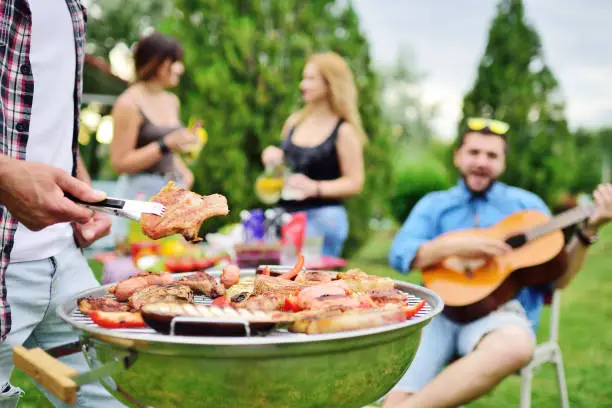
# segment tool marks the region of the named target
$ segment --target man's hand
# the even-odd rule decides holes
[[[596,205],[596,209],[593,215],[589,218],[588,227],[597,230],[612,220],[612,184],[600,184],[593,194],[594,200]]]
[[[0,203],[6,206],[11,215],[31,230],[37,231],[54,224],[64,222],[76,222],[82,224],[88,223],[94,215],[92,211],[71,201],[64,196],[64,192],[71,194],[75,197],[87,202],[96,202],[104,199],[107,195],[101,191],[94,190],[88,185],[57,168],[39,163],[15,160],[4,157],[0,167]]]
[[[479,236],[470,237],[469,239],[464,236],[460,237],[454,237],[450,236],[446,238],[442,238],[447,256],[456,256],[468,258],[487,258],[502,255],[512,250],[512,248],[502,240]]]
[[[425,243],[420,247],[412,263],[412,268],[421,269],[434,265],[448,257],[457,257],[469,259],[475,259],[490,258],[510,252],[513,249],[502,240],[475,235],[469,238],[465,236],[443,235],[435,239]]]
[[[94,242],[99,239],[110,234],[112,221],[110,217],[106,214],[98,212],[95,212],[94,216],[87,223],[83,224],[73,223],[72,225],[75,237],[79,248],[87,248]]]

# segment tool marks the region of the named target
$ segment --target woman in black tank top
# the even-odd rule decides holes
[[[267,166],[283,163],[290,168],[293,174],[286,180],[286,186],[297,192],[297,198],[281,200],[278,205],[290,212],[305,211],[308,217],[307,236],[323,236],[323,255],[340,256],[344,242],[348,234],[348,218],[343,203],[344,199],[361,193],[364,181],[363,147],[367,140],[361,125],[357,104],[357,92],[352,73],[343,58],[334,53],[314,54],[306,63],[300,85],[305,107],[288,118],[283,128],[281,147],[269,146],[262,152],[262,162]]]
[[[177,86],[184,69],[182,62],[182,50],[180,44],[172,38],[156,32],[139,41],[135,49],[134,57],[137,81],[119,96],[112,110],[113,126],[113,140],[110,147],[110,156],[112,168],[120,175],[115,195],[129,199],[137,198],[145,199],[155,194],[171,180],[186,188],[192,188],[194,176],[177,153],[187,150],[198,140],[195,134],[184,127],[179,118],[179,104],[176,97],[165,89]],[[117,239],[121,239],[128,227],[125,222],[117,221],[117,225],[112,228]]]

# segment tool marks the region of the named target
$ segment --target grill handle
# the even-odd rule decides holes
[[[73,378],[79,374],[78,371],[68,366],[54,358],[40,348],[27,349],[21,346],[15,346],[13,349],[13,360],[15,365],[65,403],[72,404],[76,404],[76,395],[78,387]]]

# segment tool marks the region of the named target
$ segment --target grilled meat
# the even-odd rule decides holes
[[[328,283],[332,281],[333,275],[329,273],[325,272],[317,271],[300,271],[296,277],[294,282],[299,282]]]
[[[108,288],[108,292],[114,295],[117,300],[122,301],[127,301],[133,293],[140,289],[144,288],[151,285],[160,284],[169,284],[175,281],[171,273],[159,273],[161,274],[144,272],[137,275],[121,281],[114,285]]]
[[[243,308],[251,310],[270,311],[279,311],[283,310],[284,303],[288,296],[287,294],[277,293],[270,293],[263,295],[251,295],[245,299],[241,299],[237,296],[231,300],[231,306],[238,308]]]
[[[266,275],[257,275],[255,278],[253,294],[257,295],[270,293],[281,294],[293,294],[306,287],[311,286],[316,283],[310,282],[296,282]]]
[[[163,204],[166,208],[164,215],[160,216],[152,214],[143,214],[141,221],[142,232],[151,239],[160,239],[175,234],[181,234],[189,241],[200,241],[198,234],[202,224],[205,220],[214,216],[226,216],[229,212],[226,196],[218,194],[203,196],[185,189],[175,186],[174,182],[169,182],[158,194],[151,198],[151,201]]]
[[[95,297],[90,296],[86,297],[77,299],[77,304],[79,309],[83,314],[88,315],[90,311],[94,310],[108,312],[125,312],[130,311],[130,306],[126,303],[119,302],[111,298],[105,297]]]
[[[325,284],[307,287],[301,290],[300,291],[297,296],[297,304],[300,309],[304,309],[317,308],[316,305],[321,303],[321,300],[330,297],[347,297],[348,292],[346,284],[343,281],[338,284],[334,283]]]
[[[337,277],[346,282],[350,290],[355,293],[364,293],[373,290],[393,290],[395,287],[395,283],[393,279],[385,277],[372,276],[365,273],[358,269],[353,269],[346,272],[342,272],[338,273]]]
[[[228,288],[236,284],[240,281],[240,269],[237,265],[229,264],[223,268],[222,273],[220,280],[223,285]]]
[[[130,297],[129,302],[132,309],[138,311],[146,304],[161,302],[182,302],[193,303],[193,292],[188,286],[179,284],[169,284],[167,285],[154,285],[143,288],[137,291]]]
[[[220,296],[225,295],[226,291],[225,287],[221,284],[211,275],[204,271],[201,271],[182,278],[176,282],[186,286],[192,289],[195,294],[202,294],[212,299],[214,299]]]
[[[372,300],[376,306],[383,306],[387,304],[392,304],[405,305],[408,301],[408,297],[401,291],[397,289],[391,290],[371,290],[366,293]]]
[[[328,295],[307,301],[306,303],[298,301],[298,307],[304,310],[347,310],[359,308],[362,304],[359,298],[348,295]]]
[[[390,324],[403,322],[409,318],[409,315],[403,307],[391,306],[390,307],[370,309],[361,309],[359,308],[346,311],[339,310],[335,310],[311,312],[300,312],[300,315],[290,327],[290,331],[294,332],[310,334],[317,334],[346,331],[370,328]]]

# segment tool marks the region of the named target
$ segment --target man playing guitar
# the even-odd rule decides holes
[[[535,336],[545,293],[553,288],[564,288],[581,268],[586,257],[588,246],[596,240],[598,229],[612,219],[612,185],[599,185],[593,194],[596,209],[565,247],[568,257],[567,268],[558,280],[547,285],[522,288],[514,298],[488,315],[466,323],[455,322],[442,314],[437,316],[424,329],[421,342],[412,364],[405,375],[385,399],[384,408],[434,407],[455,407],[473,400],[490,391],[506,377],[520,369],[531,360],[535,345]],[[389,263],[402,273],[429,267],[450,256],[473,257],[491,257],[501,255],[513,249],[503,241],[479,236],[468,240],[441,236],[447,232],[478,227],[490,227],[516,211],[531,209],[551,214],[544,202],[536,194],[496,181],[505,169],[507,123],[479,118],[470,118],[454,156],[454,162],[462,177],[455,186],[448,190],[429,193],[418,202],[394,239],[389,256]],[[445,367],[456,356],[461,357]]]

